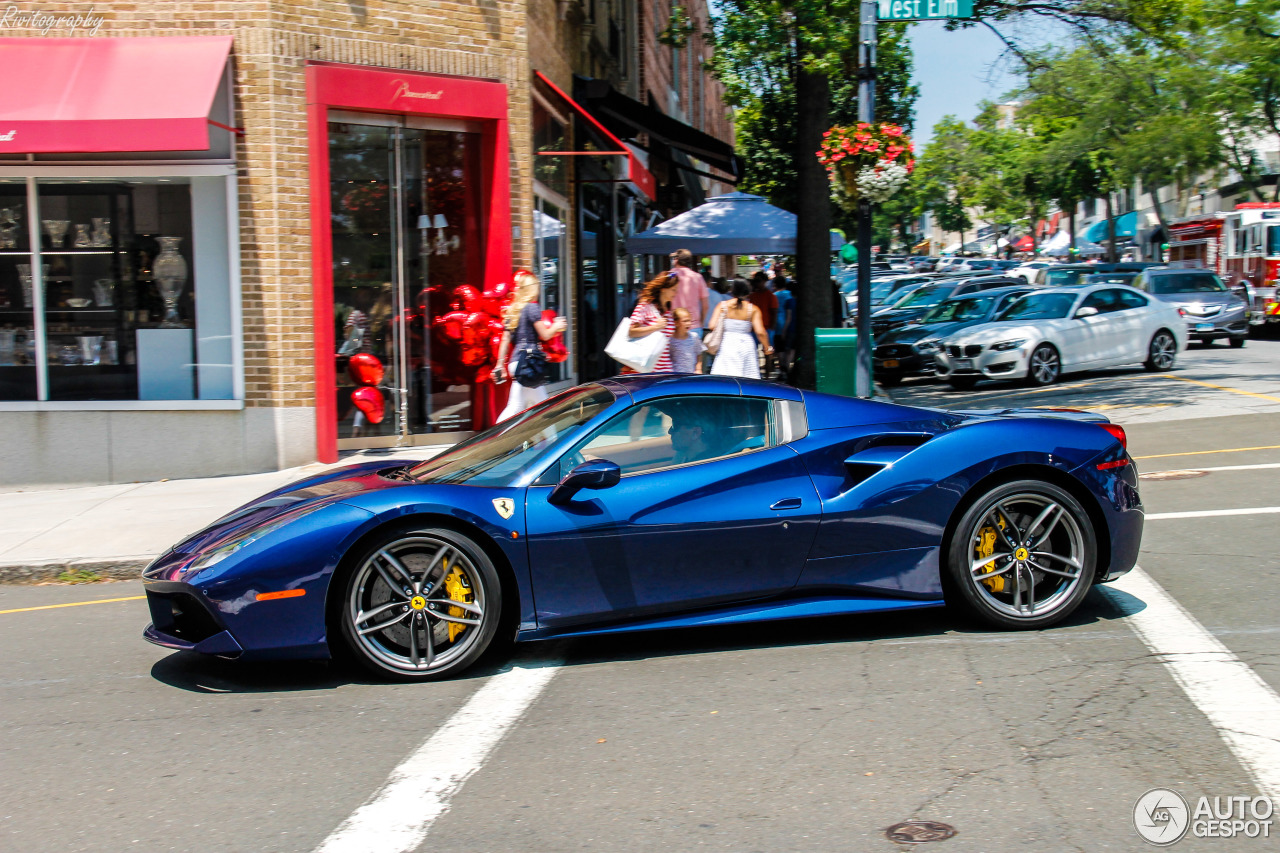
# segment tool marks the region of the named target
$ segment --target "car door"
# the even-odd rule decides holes
[[[751,397],[705,395],[661,398],[628,408],[575,445],[526,493],[526,537],[539,625],[553,628],[670,613],[780,594],[797,583],[821,516],[820,501],[803,463],[787,443],[803,420],[803,403]],[[607,459],[618,464],[622,476],[614,487],[579,492],[568,502],[553,498],[554,484],[583,460]]]
[[[1103,366],[1115,361],[1119,344],[1114,319],[1108,315],[1113,311],[1114,297],[1109,289],[1100,289],[1087,294],[1075,308],[1068,323],[1064,324],[1064,343],[1062,355],[1065,369],[1073,370]],[[1099,312],[1090,316],[1077,316],[1084,308],[1092,308]]]

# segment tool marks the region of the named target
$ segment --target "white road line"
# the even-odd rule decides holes
[[[1209,517],[1280,513],[1280,507],[1258,507],[1252,508],[1175,512],[1147,514],[1144,520],[1149,521]]]
[[[1190,470],[1200,472],[1241,471],[1252,470],[1271,469],[1280,468],[1280,462],[1268,463],[1228,466],[1204,467],[1199,467],[1188,469],[1174,469],[1170,471],[1147,472],[1145,476],[1150,476],[1158,474],[1172,473]]]
[[[315,853],[405,853],[416,849],[424,840],[433,822],[448,811],[452,797],[469,777],[481,767],[490,753],[551,681],[560,668],[556,664],[537,666],[518,666],[494,676],[424,743],[395,769],[381,789],[326,838]]]
[[[1153,654],[1161,660],[1193,703],[1206,715],[1235,756],[1254,779],[1263,795],[1280,800],[1280,698],[1258,675],[1209,632],[1141,568],[1136,569],[1100,590],[1128,614],[1126,620]],[[1140,609],[1111,588],[1140,599],[1146,606]]]

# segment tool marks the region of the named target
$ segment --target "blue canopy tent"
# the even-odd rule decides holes
[[[1115,234],[1117,239],[1131,239],[1137,235],[1137,214],[1135,210],[1115,218]],[[1101,243],[1108,239],[1108,231],[1107,220],[1103,219],[1089,227],[1084,234],[1086,240],[1096,243]]]
[[[736,192],[711,198],[705,203],[626,239],[626,251],[632,254],[669,254],[679,249],[687,249],[697,255],[762,254],[794,255],[796,251],[797,218],[794,214],[768,204],[762,197]],[[838,250],[844,241],[834,232],[830,237],[831,251]]]

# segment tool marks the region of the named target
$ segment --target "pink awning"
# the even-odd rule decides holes
[[[229,36],[203,37],[77,38],[0,38],[0,64],[6,70],[0,90],[0,153],[155,151],[208,150],[208,116],[234,40]]]

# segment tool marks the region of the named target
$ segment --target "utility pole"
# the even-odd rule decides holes
[[[857,204],[857,228],[856,245],[858,256],[857,285],[857,311],[856,318],[857,340],[855,375],[855,386],[858,397],[868,398],[873,395],[871,320],[871,266],[872,212],[871,201],[861,196]],[[876,0],[862,0],[860,7],[860,31],[858,57],[858,118],[860,122],[874,123],[875,117],[875,76],[878,5]]]

